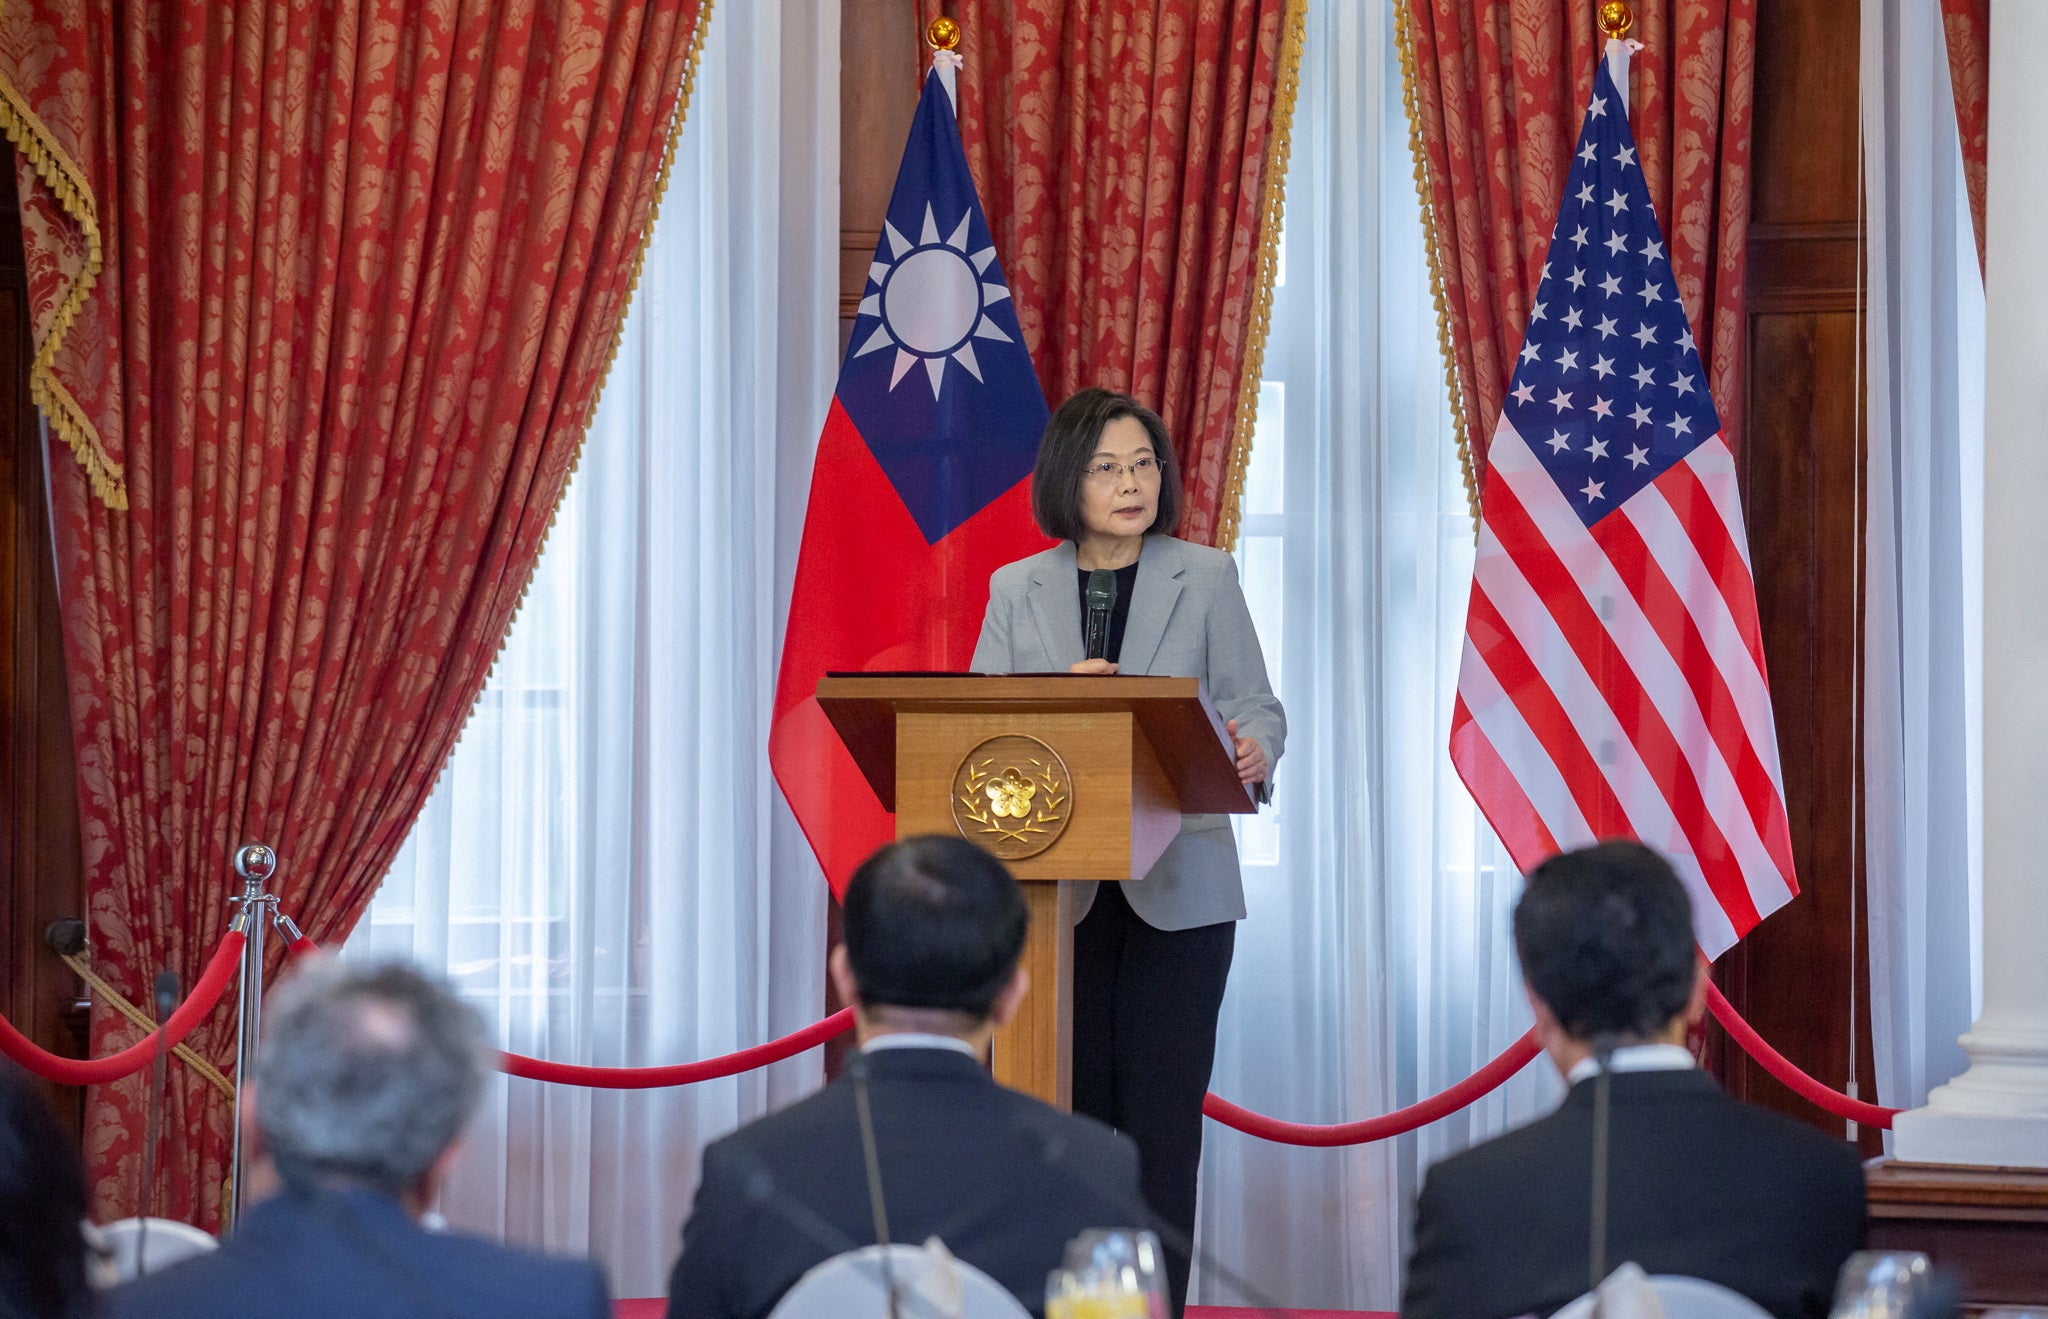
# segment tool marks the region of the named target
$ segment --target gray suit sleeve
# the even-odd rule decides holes
[[[1012,653],[1009,635],[1009,603],[992,577],[989,598],[981,631],[969,667],[973,672],[987,674],[1006,674],[1013,668]]]
[[[1239,736],[1255,739],[1266,753],[1269,767],[1267,780],[1258,786],[1257,797],[1263,804],[1271,800],[1273,775],[1285,745],[1286,719],[1282,705],[1273,692],[1260,645],[1239,581],[1234,559],[1227,559],[1227,576],[1209,613],[1208,662],[1208,692],[1223,718],[1237,720]]]

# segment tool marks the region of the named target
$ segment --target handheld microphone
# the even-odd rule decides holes
[[[1287,1309],[1257,1286],[1228,1267],[1174,1225],[1159,1217],[1151,1208],[1095,1174],[1092,1167],[1062,1159],[1067,1144],[1063,1137],[1041,1129],[1026,1116],[1019,1116],[1011,1128],[1034,1148],[1044,1166],[1090,1192],[1142,1227],[1156,1232],[1167,1247],[1180,1253],[1233,1288],[1255,1309],[1283,1314]]]
[[[1086,589],[1086,659],[1107,658],[1111,618],[1118,594],[1116,575],[1113,570],[1097,569],[1090,572]]]
[[[146,1118],[140,1214],[135,1243],[135,1272],[138,1277],[147,1271],[146,1245],[149,1221],[154,1215],[156,1196],[155,1180],[166,1081],[168,1048],[166,1042],[167,1025],[178,1000],[179,981],[175,973],[166,967],[158,972],[153,985],[153,1003],[156,1013],[157,1026],[153,1051],[150,1089]]]

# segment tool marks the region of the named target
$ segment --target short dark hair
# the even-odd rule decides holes
[[[354,964],[331,958],[308,964],[283,981],[267,1004],[255,1068],[257,1121],[279,1172],[289,1184],[304,1185],[336,1180],[364,1184],[395,1195],[409,1189],[458,1137],[479,1104],[493,1060],[482,1016],[436,977],[401,962]]]
[[[87,1282],[86,1245],[82,1226],[88,1214],[88,1192],[77,1145],[61,1126],[26,1073],[0,1059],[0,1314],[49,1316],[53,1319],[80,1319],[94,1310]]]
[[[1164,423],[1158,414],[1131,395],[1092,387],[1076,391],[1052,413],[1041,440],[1033,479],[1032,512],[1037,525],[1049,538],[1078,541],[1085,533],[1080,510],[1081,489],[1104,428],[1113,421],[1127,417],[1138,420],[1146,431],[1160,467],[1161,480],[1155,518],[1145,534],[1170,534],[1176,528],[1180,511],[1181,489],[1177,459]]]
[[[863,1005],[955,1011],[983,1020],[988,1018],[1014,971],[1024,945],[1028,916],[1020,886],[999,859],[959,837],[927,835],[890,843],[865,860],[848,883],[843,899],[843,933],[850,967]]]
[[[1574,1039],[1589,1041],[1604,1035],[1639,1039],[1657,1034],[1684,1010],[1694,986],[1697,958],[1690,897],[1668,861],[1651,849],[1634,841],[1612,840],[1551,857],[1530,873],[1512,919],[1515,944],[1525,981]]]

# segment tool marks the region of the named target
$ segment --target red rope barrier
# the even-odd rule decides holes
[[[1729,1035],[1768,1072],[1803,1098],[1835,1116],[1888,1130],[1898,1110],[1864,1102],[1835,1091],[1798,1068],[1775,1049],[1734,1009],[1717,986],[1709,982],[1708,999],[1712,1013]]]
[[[500,1055],[500,1069],[510,1075],[551,1083],[614,1089],[638,1089],[678,1086],[731,1076],[789,1058],[836,1037],[853,1026],[853,1011],[850,1007],[777,1040],[723,1056],[692,1063],[637,1068],[585,1066],[550,1062],[510,1053]]]
[[[1298,1146],[1329,1147],[1368,1143],[1407,1133],[1457,1111],[1497,1088],[1542,1052],[1532,1033],[1521,1038],[1464,1081],[1408,1107],[1369,1120],[1326,1125],[1291,1123],[1253,1112],[1211,1093],[1205,1097],[1204,1114],[1212,1120],[1261,1139]],[[599,1067],[555,1063],[514,1054],[501,1054],[501,1069],[510,1075],[559,1084],[622,1089],[660,1088],[726,1077],[789,1058],[838,1036],[853,1025],[851,1009],[847,1009],[775,1041],[727,1055],[693,1063],[641,1068]],[[1799,1069],[1764,1040],[1710,983],[1708,1003],[1728,1034],[1771,1074],[1813,1104],[1836,1116],[1889,1130],[1895,1111],[1835,1092]],[[319,949],[304,936],[289,945],[293,957]],[[0,1048],[14,1056],[6,1036],[13,1030],[0,1020]],[[147,1045],[147,1040],[115,1058],[124,1058]]]
[[[498,1069],[509,1075],[548,1083],[610,1089],[643,1089],[672,1087],[719,1079],[770,1065],[824,1044],[853,1027],[853,1011],[850,1007],[781,1038],[737,1052],[691,1063],[632,1068],[557,1063],[514,1053],[500,1053]],[[314,941],[302,935],[288,946],[293,958],[322,951]]]
[[[1330,1125],[1296,1124],[1260,1115],[1210,1093],[1204,1101],[1205,1116],[1257,1138],[1296,1146],[1324,1147],[1361,1144],[1387,1139],[1422,1127],[1465,1107],[1494,1090],[1542,1052],[1532,1032],[1526,1034],[1465,1080],[1417,1103],[1376,1118]]]
[[[176,1046],[216,1007],[237,970],[246,938],[241,932],[231,931],[223,940],[186,999],[157,1031],[127,1048],[106,1057],[89,1060],[70,1059],[46,1051],[21,1034],[12,1024],[0,1017],[0,1052],[25,1068],[49,1080],[68,1085],[105,1084],[144,1069],[154,1059],[160,1034],[166,1051]]]

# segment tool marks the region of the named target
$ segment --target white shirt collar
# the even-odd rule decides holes
[[[1650,1044],[1618,1047],[1611,1057],[1610,1070],[1614,1073],[1689,1070],[1695,1066],[1693,1055],[1685,1046],[1670,1044]],[[1572,1067],[1566,1077],[1568,1085],[1574,1085],[1583,1080],[1597,1075],[1600,1069],[1596,1057],[1587,1057]]]
[[[906,1032],[893,1032],[869,1038],[861,1047],[862,1052],[869,1053],[889,1050],[926,1048],[950,1050],[971,1057],[978,1057],[975,1047],[967,1041],[953,1036],[930,1033]]]

